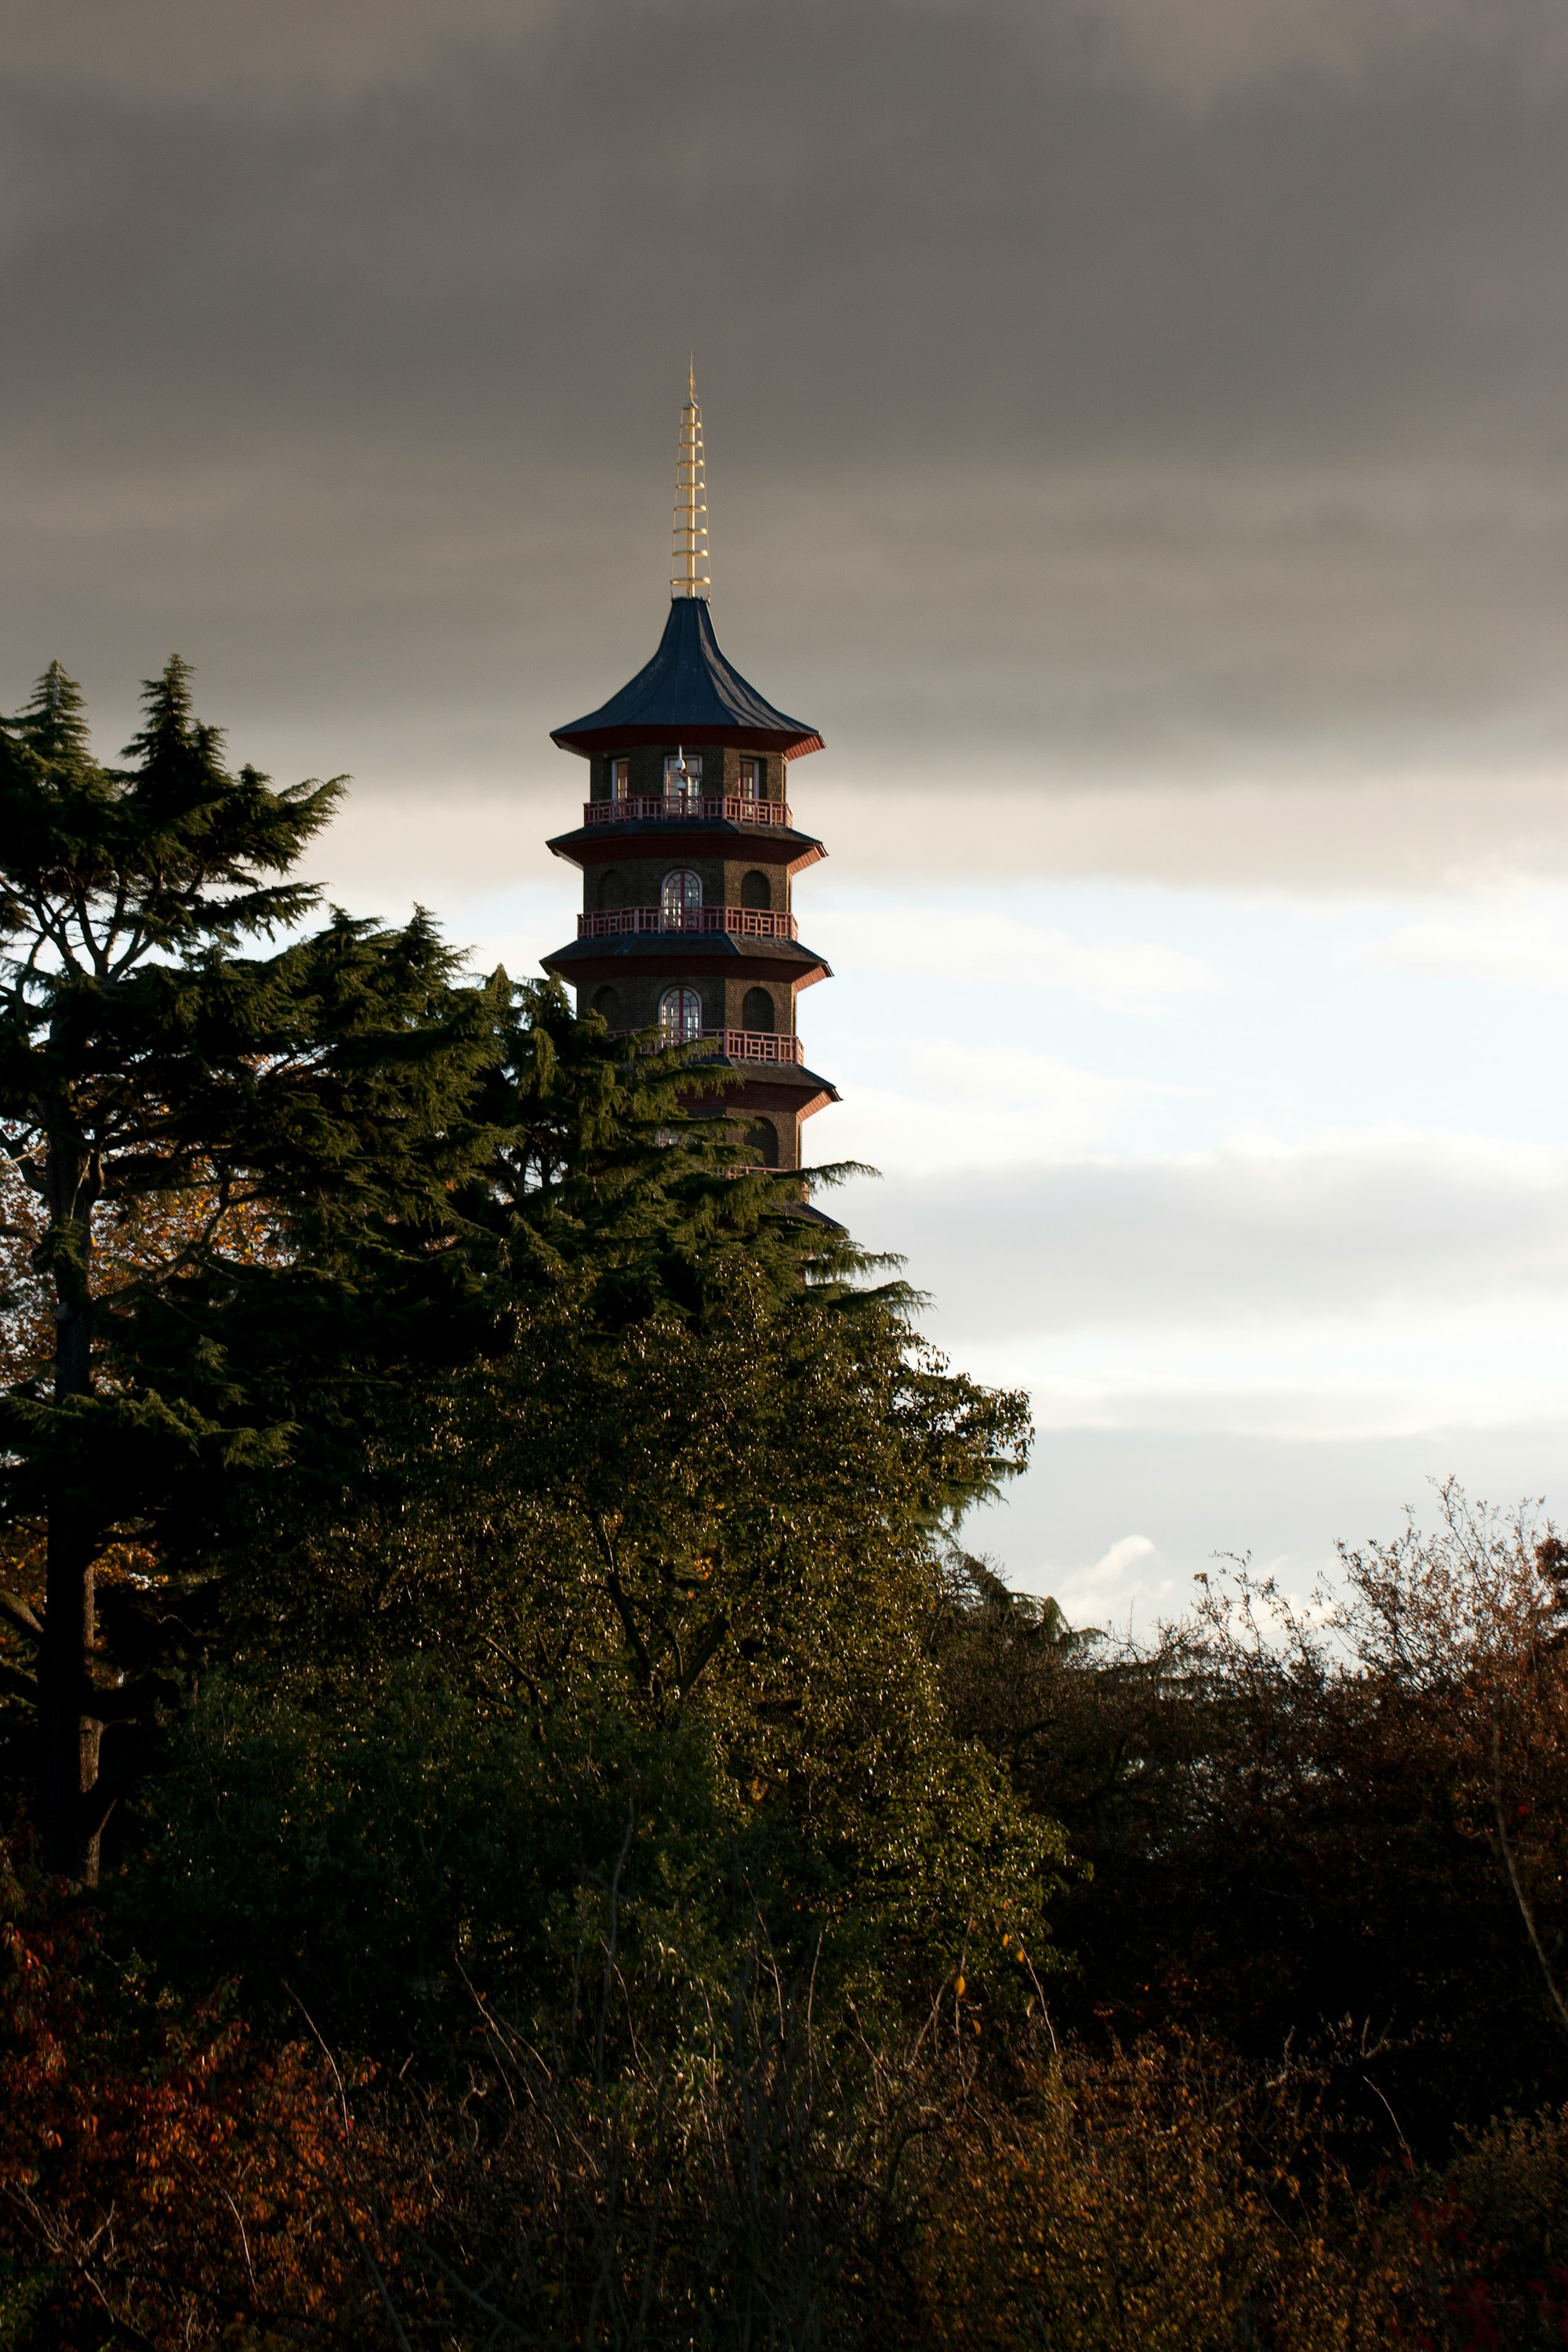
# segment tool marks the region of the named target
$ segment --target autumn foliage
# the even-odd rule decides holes
[[[378,2250],[385,2260],[384,2224],[353,2186],[374,2156],[324,2054],[306,2042],[264,2049],[219,2005],[182,2010],[159,2002],[105,1960],[90,1916],[11,1874],[6,1885],[0,1995],[0,2242],[5,2252],[5,2341],[87,2347],[115,2340],[163,2347],[199,2342],[263,2343],[302,2329],[349,2341],[375,2289]]]

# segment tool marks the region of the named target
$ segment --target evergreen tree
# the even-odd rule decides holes
[[[451,1794],[523,1746],[560,1765],[624,1756],[607,1861],[585,1812],[572,1853],[584,1883],[613,1867],[632,1793],[640,1806],[676,1752],[703,1760],[704,1903],[741,1867],[781,1949],[830,1935],[835,1970],[919,1983],[942,1973],[973,1915],[1013,1929],[1042,1902],[1058,1849],[1048,1829],[1025,1828],[986,1761],[945,1730],[929,1634],[942,1602],[945,1537],[967,1504],[996,1490],[1027,1452],[1026,1399],[984,1389],[950,1370],[913,1333],[910,1297],[804,1200],[796,1173],[743,1171],[721,1113],[689,1100],[698,1076],[688,1055],[638,1050],[592,1016],[575,1021],[553,984],[517,992],[510,1034],[481,1091],[485,1156],[448,1201],[448,1246],[426,1249],[402,1228],[364,1222],[330,1238],[329,1261],[375,1303],[374,1359],[356,1354],[355,1328],[279,1355],[300,1427],[282,1472],[256,1480],[217,1540],[225,1558],[222,1650],[226,1670],[179,1752],[185,1765],[160,1785],[166,1847],[141,1898],[199,1963],[256,1986],[258,1952],[342,2026],[374,1979],[394,2007],[392,1955],[428,1934],[426,1958],[406,1966],[434,1999],[439,1947],[512,1952],[520,1922],[569,1895],[531,1876],[537,1841],[521,1784],[505,1801],[513,1862],[499,1877],[489,1858],[499,1803]],[[446,1726],[436,1779],[409,1748],[410,1707]],[[312,1922],[343,1864],[337,1959]],[[254,1366],[268,1352],[218,1309],[226,1347]],[[414,1877],[432,1890],[425,1925],[395,1916]],[[663,1833],[649,1816],[638,1831],[641,1864],[658,1873]],[[265,1894],[250,1852],[270,1853]]]
[[[41,1614],[25,1596],[5,1596],[6,1617],[37,1646],[37,1681],[6,1668],[6,1688],[37,1700],[41,1822],[48,1867],[90,1883],[104,1822],[125,1782],[113,1750],[145,1703],[100,1648],[95,1569],[115,1537],[146,1531],[169,1496],[287,1451],[287,1419],[264,1413],[198,1323],[170,1345],[171,1301],[244,1270],[290,1274],[301,1236],[365,1215],[418,1224],[462,1168],[458,1115],[494,1044],[488,992],[455,987],[454,961],[422,919],[394,933],[337,917],[321,934],[258,959],[236,950],[298,925],[318,895],[288,874],[335,804],[338,782],[276,788],[252,767],[226,768],[221,733],[195,716],[188,667],[176,657],[145,690],[145,722],[116,770],[91,756],[79,690],[55,663],[19,717],[0,724],[0,1150],[31,1194],[33,1261],[53,1300],[53,1361],[14,1382],[5,1402],[0,1511],[8,1524],[41,1523],[47,1549]],[[155,1385],[141,1345],[148,1321],[163,1337]]]

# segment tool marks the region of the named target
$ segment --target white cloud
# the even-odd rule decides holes
[[[1203,1431],[1095,1430],[1050,1435],[1042,1443],[1040,1464],[1003,1502],[973,1516],[965,1540],[995,1557],[1024,1590],[1054,1593],[1075,1622],[1113,1627],[1178,1614],[1193,1599],[1192,1577],[1214,1570],[1216,1555],[1249,1554],[1258,1568],[1276,1575],[1298,1605],[1309,1603],[1318,1578],[1335,1573],[1335,1540],[1377,1541],[1396,1534],[1408,1510],[1430,1524],[1437,1482],[1456,1475],[1470,1494],[1510,1506],[1523,1497],[1544,1497],[1548,1512],[1568,1517],[1568,1421],[1559,1412],[1481,1430],[1436,1423],[1410,1434],[1305,1440]],[[1131,1562],[1120,1590],[1097,1572],[1130,1526],[1144,1531],[1157,1549]]]
[[[1088,1568],[1059,1564],[1053,1570],[1038,1570],[1027,1578],[1026,1589],[1050,1591],[1071,1622],[1111,1634],[1145,1622],[1153,1615],[1178,1613],[1188,1596],[1184,1581],[1151,1538],[1136,1532],[1118,1538]]]
[[[851,943],[858,972],[930,977],[933,968],[962,971],[968,985],[1058,989],[1120,1011],[1149,1011],[1165,1001],[1207,992],[1223,985],[1219,973],[1205,961],[1156,941],[1125,939],[1084,940],[1059,929],[1029,923],[1005,910],[934,903],[888,905],[839,900],[830,905],[830,924]]]
[[[1125,1578],[1129,1570],[1155,1556],[1158,1549],[1148,1537],[1132,1533],[1115,1541],[1088,1572],[1090,1579],[1121,1581]]]
[[[354,906],[402,908],[415,901],[440,906],[446,929],[461,940],[466,919],[503,894],[511,899],[516,929],[529,934],[528,965],[572,932],[572,910],[582,905],[578,873],[542,856],[538,808],[502,796],[453,795],[437,776],[422,797],[402,796],[395,803],[350,791],[330,827],[308,855],[308,868],[327,892]]]
[[[900,1181],[950,1175],[959,1171],[1022,1168],[1090,1150],[1103,1142],[1129,1104],[1141,1097],[1192,1092],[1158,1081],[1116,1076],[1024,1047],[935,1038],[896,1045],[881,1056],[891,1079],[881,1085],[856,1081],[827,1128],[808,1136],[808,1157],[861,1159],[880,1169],[900,1171]],[[808,998],[800,1009],[808,1060],[820,1066],[832,1058],[813,1048],[810,1033],[812,1004]],[[881,1223],[889,1222],[880,1192],[873,1213]]]
[[[1513,751],[1477,755],[1469,773],[1407,763],[1393,746],[1382,767],[1343,745],[1275,747],[1248,760],[1234,744],[1210,746],[1215,774],[1200,781],[1187,773],[1187,747],[1177,744],[1169,771],[1157,780],[1137,761],[1123,773],[1066,772],[1060,757],[1026,763],[1004,744],[986,760],[986,783],[964,785],[963,824],[954,824],[960,760],[912,746],[894,776],[883,777],[877,746],[836,740],[831,805],[810,807],[805,789],[796,790],[807,828],[824,831],[840,866],[887,874],[994,878],[997,841],[1005,840],[1011,876],[1117,879],[1321,898],[1377,892],[1461,889],[1547,874],[1568,877],[1568,798],[1560,748],[1521,761]]]
[[[1047,1106],[1054,1116],[1087,1108],[1091,1120],[1096,1109],[1131,1092],[1163,1089],[1075,1066],[1058,1056],[1002,1042],[932,1039],[909,1048],[910,1061],[930,1091],[931,1102],[952,1100],[1026,1108]]]
[[[1454,1311],[1469,1301],[1568,1292],[1568,1149],[1397,1130],[1343,1135],[1295,1146],[1249,1139],[1170,1159],[1064,1159],[1056,1164],[900,1181],[856,1199],[847,1213],[865,1239],[906,1251],[913,1278],[934,1292],[948,1329],[973,1338],[1093,1329],[1258,1330],[1281,1319],[1324,1328],[1377,1311]]]
[[[1512,1374],[1489,1379],[1458,1366],[1434,1365],[1443,1335],[1405,1328],[1361,1332],[1364,1360],[1348,1376],[1320,1361],[1300,1363],[1294,1378],[1281,1377],[1274,1365],[1248,1364],[1240,1349],[1221,1378],[1205,1380],[1196,1365],[1173,1371],[1157,1360],[1168,1356],[1169,1333],[1124,1334],[1121,1370],[1096,1377],[1061,1378],[1049,1367],[1028,1386],[1037,1428],[1057,1433],[1134,1431],[1176,1437],[1216,1436],[1318,1446],[1416,1437],[1435,1429],[1499,1430],[1553,1408],[1568,1422],[1568,1370],[1536,1333],[1525,1338]],[[1340,1347],[1352,1360],[1357,1352],[1352,1333],[1340,1329]],[[1298,1333],[1286,1332],[1276,1352],[1288,1357]],[[1202,1335],[1188,1334],[1195,1355],[1202,1354]]]
[[[1449,919],[1432,919],[1404,925],[1390,937],[1380,951],[1384,961],[1408,970],[1448,974],[1466,981],[1481,980],[1523,987],[1559,990],[1568,986],[1568,935],[1543,908],[1516,902]]]

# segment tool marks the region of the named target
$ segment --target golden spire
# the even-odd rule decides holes
[[[703,430],[700,409],[695,393],[694,364],[689,361],[689,394],[681,413],[678,447],[677,486],[672,541],[671,597],[708,597],[710,587]]]

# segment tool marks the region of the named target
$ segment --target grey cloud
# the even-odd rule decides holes
[[[202,92],[237,85],[293,90],[315,87],[352,91],[416,74],[442,52],[478,40],[514,39],[556,13],[563,0],[139,0],[133,10],[118,0],[6,0],[0,11],[0,34],[11,73],[174,93]]]
[[[1279,775],[1256,748],[1251,780],[1079,780],[1055,790],[1030,789],[1015,778],[1011,790],[963,791],[964,824],[952,826],[953,798],[967,781],[955,772],[949,789],[904,793],[897,827],[889,826],[887,792],[857,793],[832,814],[835,855],[871,875],[913,871],[978,877],[995,871],[995,842],[1006,840],[1011,871],[1057,877],[1128,878],[1174,886],[1341,898],[1384,892],[1460,892],[1519,878],[1559,880],[1568,874],[1568,801],[1560,770],[1510,774],[1489,763],[1476,772],[1426,773]]]
[[[1206,100],[1114,62],[1152,37],[1153,0],[576,0],[573,7],[226,5],[163,0],[127,12],[59,0],[10,9],[0,138],[0,699],[57,650],[119,711],[136,676],[176,643],[201,664],[208,703],[278,765],[352,767],[395,821],[399,791],[559,790],[543,730],[646,657],[661,601],[672,404],[687,344],[697,344],[710,416],[715,562],[725,640],[773,695],[820,719],[847,780],[958,772],[1047,803],[1110,787],[1308,791],[1408,774],[1536,780],[1556,762],[1568,711],[1559,646],[1568,569],[1568,479],[1559,415],[1568,343],[1559,236],[1568,197],[1568,93],[1537,68],[1560,8],[1372,7],[1354,0],[1167,0]]]
[[[875,1245],[895,1235],[914,1279],[933,1295],[942,1329],[971,1340],[1090,1328],[1247,1328],[1384,1310],[1559,1292],[1568,1286],[1568,1155],[1414,1137],[1261,1152],[1237,1148],[1173,1162],[1085,1162],[858,1191],[847,1211],[858,1233]]]
[[[1568,596],[1568,474],[1416,461],[1294,467],[1240,456],[1226,466],[952,466],[927,474],[868,468],[791,493],[775,488],[760,539],[782,557],[782,577],[763,605],[764,636],[805,650],[858,740],[897,731],[901,762],[916,746],[941,761],[981,739],[1042,784],[1066,785],[1082,774],[1247,781],[1260,758],[1303,779],[1559,766],[1568,718],[1568,679],[1559,655]],[[788,593],[829,531],[838,550],[834,575],[808,604]],[[946,593],[931,594],[933,563]]]
[[[1507,0],[1085,0],[1085,13],[1110,29],[1125,64],[1196,100],[1211,101],[1221,93],[1286,72],[1355,77],[1388,52],[1426,46],[1436,37],[1468,41],[1482,51],[1510,39],[1527,46],[1546,63],[1561,62],[1563,24],[1552,4],[1521,8]]]
[[[1452,893],[1515,877],[1568,877],[1568,799],[1558,778],[1405,779],[1384,784],[1149,782],[1030,790],[1016,782],[984,790],[956,759],[949,783],[915,790],[886,766],[871,788],[858,787],[845,757],[832,755],[794,785],[801,823],[826,835],[837,877],[879,887],[995,879],[1004,842],[1007,875],[1142,880],[1174,887],[1341,898],[1369,893]],[[279,773],[358,765],[359,778],[322,867],[353,904],[374,908],[429,897],[438,873],[447,903],[489,895],[501,884],[530,882],[571,892],[567,871],[549,859],[543,840],[570,822],[581,773],[554,752],[521,751],[500,723],[458,737],[431,719],[399,730],[388,719],[260,712],[238,738]]]
[[[141,0],[133,14],[115,0],[5,0],[0,21],[11,69],[169,91],[202,91],[231,86],[356,89],[416,75],[452,48],[511,45],[562,13],[565,0],[334,0],[330,8],[300,0]],[[1552,0],[1527,8],[1511,0],[1076,0],[1076,14],[1101,38],[1100,58],[1199,100],[1285,72],[1356,74],[1389,50],[1429,45],[1435,37],[1467,37],[1480,47],[1523,44],[1549,58],[1559,52],[1562,24]],[[973,16],[978,0],[901,0],[912,13]],[[1025,34],[1040,21],[1039,0],[1010,0],[1015,26]],[[640,0],[639,13],[667,23],[682,13],[682,0]],[[758,0],[723,0],[727,16],[745,15]]]
[[[1002,838],[1017,869],[1300,889],[1447,887],[1510,871],[1568,871],[1568,673],[1560,657],[1560,616],[1568,600],[1568,497],[1500,473],[1471,478],[1429,467],[1319,477],[1279,469],[884,469],[750,476],[713,461],[716,613],[727,648],[770,692],[824,728],[830,750],[798,777],[799,794],[847,871],[991,871]],[[103,742],[126,739],[135,680],[175,646],[199,663],[203,706],[230,727],[237,748],[279,773],[349,769],[357,779],[355,827],[385,835],[384,874],[404,842],[414,890],[433,817],[483,885],[493,877],[498,822],[530,842],[536,868],[581,780],[547,731],[647,658],[665,590],[667,453],[650,449],[644,467],[541,467],[533,456],[278,435],[236,457],[89,452],[54,471],[0,455],[0,708],[58,650],[85,677]]]
[[[695,337],[740,453],[798,460],[830,420],[842,447],[952,455],[954,430],[983,450],[1235,449],[1237,433],[1332,446],[1345,435],[1427,436],[1481,397],[1520,429],[1554,415],[1562,323],[1556,230],[1568,184],[1561,106],[1523,87],[1513,58],[1439,40],[1372,66],[1352,93],[1317,79],[1247,89],[1199,117],[1154,90],[1106,80],[1072,13],[1044,7],[1026,42],[1008,5],[914,10],[893,0],[648,5],[587,0],[520,39],[439,56],[422,78],[374,92],[162,97],[12,79],[5,96],[9,184],[24,191],[10,244],[8,297],[41,331],[10,351],[12,412],[89,433],[111,394],[119,432],[219,445],[261,415],[458,438],[550,429],[555,446],[600,460],[633,446],[650,383]]]

